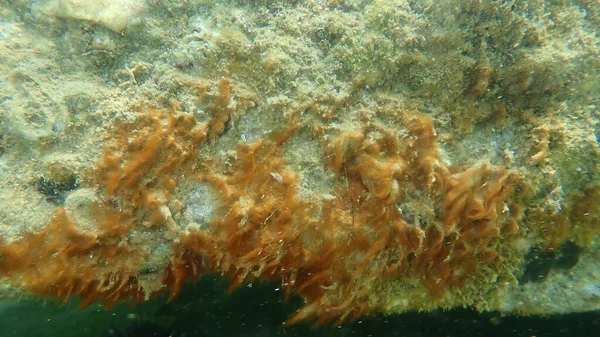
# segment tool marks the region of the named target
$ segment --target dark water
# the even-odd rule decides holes
[[[9,304],[5,302],[0,310],[0,337],[15,336],[65,337],[70,336],[126,337],[143,336],[165,337],[190,336],[251,336],[255,337],[286,336],[341,336],[456,337],[460,336],[477,337],[509,337],[599,336],[600,331],[600,312],[539,317],[525,317],[505,316],[495,313],[477,313],[466,309],[386,316],[373,316],[338,327],[323,326],[314,328],[310,323],[291,326],[281,324],[302,302],[295,298],[286,302],[282,301],[282,294],[273,290],[277,287],[272,284],[256,284],[249,288],[240,288],[228,295],[226,282],[213,278],[206,278],[193,285],[188,286],[172,303],[166,303],[163,298],[134,307],[123,304],[107,312],[96,305],[79,311],[75,302],[59,307],[56,303],[27,300]]]

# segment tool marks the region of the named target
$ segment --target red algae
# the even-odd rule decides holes
[[[405,118],[406,133],[365,121],[353,132],[334,132],[324,143],[323,161],[336,177],[331,197],[307,201],[298,194],[299,176],[284,160],[284,145],[302,128],[293,121],[281,130],[250,144],[238,143],[231,163],[225,164],[211,158],[199,158],[198,150],[205,142],[220,137],[231,115],[230,80],[222,79],[213,97],[212,119],[201,123],[191,115],[172,109],[143,108],[135,122],[117,122],[114,127],[115,139],[109,142],[89,179],[101,195],[94,212],[97,232],[89,233],[80,230],[64,209],[59,209],[50,224],[42,231],[12,243],[0,245],[0,275],[16,282],[22,280],[25,286],[38,294],[55,296],[64,300],[79,296],[85,304],[97,300],[109,306],[119,301],[139,301],[170,290],[172,299],[178,294],[183,284],[209,272],[220,272],[231,280],[231,288],[259,280],[279,280],[287,295],[298,294],[307,303],[288,320],[289,324],[309,319],[319,324],[340,324],[380,309],[370,298],[371,289],[378,280],[417,276],[428,289],[432,298],[442,296],[448,288],[463,286],[476,277],[479,266],[493,264],[497,259],[497,241],[504,233],[513,234],[518,231],[514,214],[506,210],[519,175],[485,162],[476,163],[460,171],[441,162],[432,120],[418,114]],[[185,178],[209,185],[217,197],[215,214],[208,228],[180,229],[173,219],[167,203]],[[172,248],[169,260],[162,267],[159,287],[145,289],[140,282],[141,270],[149,254],[140,243],[129,238],[138,229],[169,238]],[[397,206],[413,197],[415,193],[424,194],[433,201],[432,218],[418,221]],[[209,87],[200,90],[203,100],[210,95]],[[179,210],[187,206],[177,201]]]

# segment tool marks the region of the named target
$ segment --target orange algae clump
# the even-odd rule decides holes
[[[85,305],[97,300],[109,306],[120,300],[131,300],[137,302],[163,292],[165,287],[159,283],[143,281],[150,249],[142,243],[144,239],[163,240],[176,238],[178,230],[167,203],[178,183],[178,178],[189,174],[199,166],[196,160],[198,146],[208,138],[208,130],[214,119],[201,124],[191,115],[169,109],[145,108],[139,107],[139,116],[133,121],[117,121],[113,126],[102,156],[84,183],[97,188],[99,198],[90,206],[93,228],[82,231],[64,208],[58,209],[52,221],[41,231],[11,243],[0,244],[0,276],[10,279],[39,294],[56,296],[67,300],[74,296],[80,297]],[[168,271],[158,271],[165,281],[174,282]]]
[[[212,232],[216,241],[216,253],[210,254],[212,267],[230,276],[233,286],[259,279],[279,279],[288,293],[293,291],[301,295],[309,302],[290,322],[319,315],[319,322],[326,322],[334,318],[340,322],[349,315],[355,318],[369,311],[368,305],[364,300],[368,288],[360,287],[360,293],[353,293],[360,273],[356,273],[353,267],[370,258],[361,254],[345,263],[336,263],[340,258],[349,253],[354,241],[365,240],[365,234],[357,234],[355,239],[339,236],[347,232],[337,220],[338,211],[333,204],[311,205],[297,198],[297,176],[283,162],[280,150],[275,142],[264,140],[249,145],[245,144],[238,145],[237,154],[238,159],[232,169],[216,167],[216,172],[203,177],[221,192],[222,215],[217,217],[212,225]],[[193,252],[199,248],[185,245],[196,241],[190,238],[206,236],[204,232],[192,232],[181,247]]]
[[[340,180],[332,196],[321,200],[302,200],[297,196],[297,176],[283,161],[280,147],[270,140],[238,145],[236,159],[231,167],[212,164],[201,177],[220,192],[220,212],[214,220],[210,231],[191,231],[178,248],[196,257],[197,269],[208,268],[230,276],[233,286],[261,279],[279,280],[287,293],[293,292],[303,297],[307,303],[287,323],[313,318],[319,323],[333,322],[337,324],[353,319],[377,309],[370,299],[370,291],[379,279],[418,275],[431,291],[432,296],[440,296],[447,287],[459,287],[475,276],[478,266],[493,263],[496,257],[495,245],[510,215],[500,216],[518,175],[482,162],[462,171],[451,170],[439,162],[435,135],[431,120],[418,116],[408,120],[408,136],[401,137],[392,130],[375,124],[367,126],[355,133],[343,132],[332,137],[326,149],[327,161]],[[397,205],[423,192],[437,203],[430,219],[415,219],[415,215],[405,214]],[[194,270],[180,270],[179,275],[194,275]],[[185,255],[181,261],[190,261],[190,255]]]
[[[519,177],[516,173],[509,173],[504,168],[492,166],[486,163],[480,162],[459,173],[450,174],[446,167],[440,167],[439,177],[443,190],[440,212],[442,227],[430,228],[427,232],[427,249],[416,260],[425,284],[437,295],[447,286],[463,286],[480,265],[491,264],[497,256],[496,245],[504,229],[515,223],[518,214],[511,213],[506,201]],[[506,231],[506,235],[514,234],[514,230]]]
[[[1,247],[2,264],[0,274],[15,280],[22,279],[26,287],[39,294],[58,296],[66,300],[73,296],[82,298],[84,306],[98,299],[109,306],[120,300],[140,301],[162,291],[160,286],[142,288],[139,279],[149,251],[130,232],[135,229],[139,232],[153,232],[158,236],[165,226],[167,233],[177,230],[166,203],[176,184],[176,174],[192,167],[197,145],[205,139],[205,125],[197,123],[191,115],[171,113],[165,110],[149,109],[132,123],[123,123],[115,127],[115,132],[122,132],[121,136],[109,141],[102,157],[89,177],[90,183],[95,183],[101,196],[91,207],[95,227],[89,232],[83,232],[62,208],[57,211],[51,223],[39,233],[32,234],[23,239]]]
[[[396,243],[377,253],[380,257],[390,253],[392,249],[400,250],[402,254],[394,253],[395,261],[384,261],[389,271],[417,272],[434,295],[441,295],[447,286],[462,286],[473,275],[478,264],[486,265],[493,262],[497,254],[494,248],[506,222],[513,221],[506,203],[513,186],[519,178],[517,174],[508,172],[502,168],[483,163],[477,163],[464,171],[455,173],[438,160],[437,145],[431,121],[420,115],[407,120],[409,135],[403,138],[398,137],[393,131],[378,127],[371,127],[361,131],[367,134],[368,141],[352,142],[350,136],[346,142],[354,144],[354,148],[345,151],[344,160],[334,159],[333,164],[343,162],[344,169],[333,169],[337,172],[343,172],[353,193],[351,211],[354,216],[352,224],[356,228],[357,220],[363,215],[369,218],[366,226],[376,230],[380,225],[379,233],[392,228],[400,229]],[[399,212],[393,204],[401,204],[423,193],[436,203],[432,217],[418,219],[412,214]],[[371,236],[370,244],[373,250],[379,247],[377,237]],[[364,163],[368,163],[372,170],[362,170]],[[333,148],[341,141],[335,138]],[[374,256],[373,251],[369,251],[366,256]],[[382,166],[383,163],[395,163],[391,165]],[[386,214],[375,218],[374,214]],[[374,190],[374,186],[385,186]],[[507,212],[500,217],[500,212]]]
[[[473,73],[472,95],[476,96],[480,96],[487,92],[492,73],[492,70],[489,59],[484,57],[483,59],[479,60],[476,64]]]
[[[404,133],[373,123],[366,123],[357,130],[334,133],[325,143],[325,161],[337,179],[331,195],[304,199],[298,195],[298,175],[284,160],[284,144],[301,127],[293,123],[282,131],[250,144],[238,143],[232,163],[226,165],[208,157],[199,159],[198,146],[227,132],[225,126],[231,117],[229,80],[222,80],[213,99],[213,117],[205,122],[198,122],[192,115],[170,110],[153,108],[142,110],[136,121],[115,123],[114,135],[89,178],[102,197],[95,206],[97,233],[81,232],[63,209],[58,210],[52,222],[41,232],[0,248],[0,274],[17,282],[23,277],[25,285],[36,293],[64,298],[82,297],[85,304],[98,299],[108,305],[127,299],[138,301],[170,289],[172,298],[177,295],[183,283],[208,272],[220,272],[230,278],[232,287],[257,280],[278,280],[288,295],[295,293],[307,302],[287,323],[313,318],[318,322],[340,324],[382,308],[383,304],[372,299],[372,289],[381,280],[417,276],[435,297],[451,287],[461,287],[474,278],[480,266],[495,263],[497,241],[508,227],[513,235],[517,229],[514,215],[507,205],[519,176],[500,167],[481,162],[461,170],[447,166],[439,160],[438,147],[432,121],[424,116],[406,117]],[[186,231],[173,218],[169,204],[183,180],[195,180],[209,185],[217,197],[217,209],[208,229],[190,226]],[[167,261],[157,276],[160,284],[152,289],[141,285],[140,272],[149,254],[142,244],[131,238],[140,232],[148,233],[172,245]],[[431,200],[431,208],[421,214],[405,205],[418,197]],[[38,269],[43,277],[26,277]],[[182,210],[186,205],[180,201],[172,203]],[[208,88],[202,88],[203,95],[208,95]]]
[[[97,300],[109,307],[121,300],[132,299],[137,302],[144,298],[144,294],[134,277],[137,271],[134,266],[139,265],[144,256],[127,245],[120,244],[123,239],[112,235],[95,235],[82,232],[76,229],[75,225],[63,209],[59,209],[50,223],[42,232],[26,237],[20,242],[0,247],[0,275],[20,283],[36,294],[57,296],[65,301],[72,297],[81,297],[83,307]]]
[[[219,95],[215,99],[215,103],[213,107],[213,118],[210,124],[210,133],[212,138],[216,137],[222,133],[225,129],[225,124],[229,121],[231,114],[231,109],[229,106],[231,100],[230,97],[230,83],[229,79],[223,78],[219,83]]]

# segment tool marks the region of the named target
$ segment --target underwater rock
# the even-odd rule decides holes
[[[186,283],[216,272],[229,280],[232,289],[264,280],[276,282],[284,297],[297,296],[305,302],[286,322],[308,321],[337,325],[368,315],[458,307],[532,314],[598,309],[600,192],[597,91],[578,92],[578,87],[600,88],[596,25],[577,5],[519,0],[499,7],[495,1],[458,1],[448,3],[375,1],[361,4],[342,2],[229,3],[217,2],[51,1],[52,15],[121,32],[143,13],[149,35],[115,34],[114,43],[94,38],[93,29],[54,24],[50,33],[24,27],[21,34],[51,38],[55,49],[43,53],[23,41],[5,49],[9,62],[0,65],[3,153],[0,159],[0,279],[21,292],[65,301],[78,297],[84,306],[98,301],[108,308],[121,302],[139,303],[167,293],[173,299]],[[27,134],[44,129],[47,136]],[[111,58],[106,68],[103,55]]]
[[[143,12],[148,2],[141,0],[99,0],[95,1],[79,0],[53,0],[48,5],[48,13],[59,18],[82,20],[102,25],[115,32],[123,32],[135,19],[139,14]]]

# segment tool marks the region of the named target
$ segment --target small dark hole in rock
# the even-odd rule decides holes
[[[64,204],[67,194],[67,192],[78,188],[79,184],[76,177],[71,177],[59,182],[48,179],[44,177],[40,177],[36,184],[37,190],[41,193],[46,196],[47,201],[56,205],[60,205]]]

